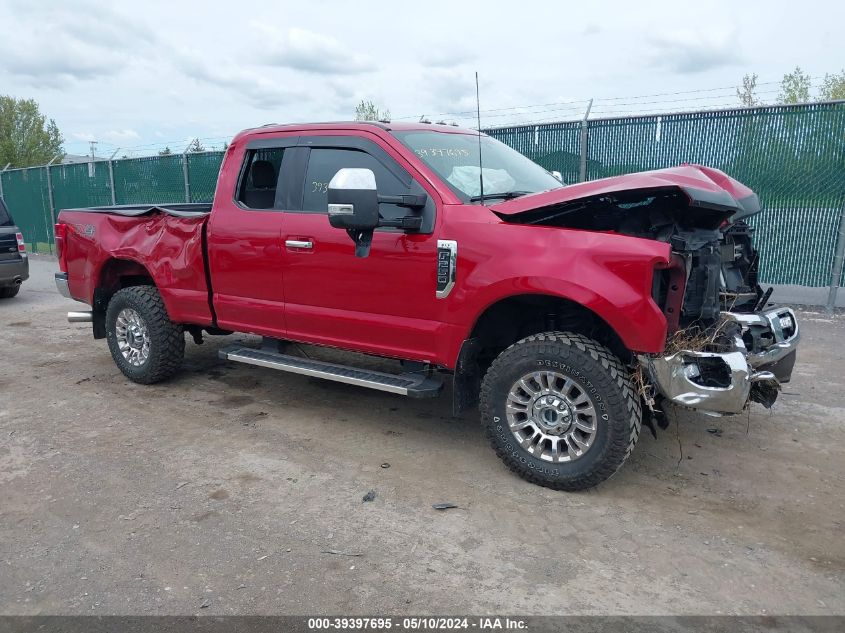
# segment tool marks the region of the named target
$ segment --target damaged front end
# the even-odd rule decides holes
[[[734,414],[743,411],[752,400],[770,408],[778,395],[780,384],[790,380],[800,334],[793,310],[770,305],[771,291],[764,292],[758,282],[759,255],[752,245],[753,228],[746,219],[762,210],[757,196],[747,187],[715,169],[694,165],[675,168],[634,174],[574,185],[493,205],[493,209],[505,222],[621,234],[664,242],[671,248],[668,262],[654,271],[651,297],[662,310],[667,322],[667,347],[661,355],[639,355],[643,395],[650,408],[661,408],[662,400],[714,414]]]
[[[794,312],[788,308],[778,308],[755,313],[723,312],[721,321],[712,331],[690,341],[703,349],[680,349],[664,355],[640,356],[639,360],[657,394],[677,405],[717,414],[734,414],[743,411],[750,401],[757,402],[768,408],[772,406],[779,392],[779,384],[789,382],[800,336]]]

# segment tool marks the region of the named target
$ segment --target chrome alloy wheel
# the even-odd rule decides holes
[[[571,378],[557,371],[540,371],[527,374],[514,384],[507,396],[506,414],[509,428],[523,449],[542,460],[557,463],[574,461],[585,454],[591,447],[596,437],[598,418],[594,403],[581,385]]]
[[[133,366],[140,367],[147,361],[150,353],[150,338],[147,326],[143,318],[132,308],[124,308],[117,316],[115,327],[115,334],[118,347],[125,360]]]

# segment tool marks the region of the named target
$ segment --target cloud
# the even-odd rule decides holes
[[[738,47],[739,38],[734,30],[722,33],[678,32],[669,37],[652,38],[650,43],[652,49],[650,66],[663,68],[682,74],[695,74],[727,66],[739,65],[744,59]]]
[[[269,43],[269,49],[265,49],[263,54],[255,59],[260,64],[285,68],[310,73],[324,75],[351,75],[375,70],[376,66],[373,60],[366,56],[350,52],[349,48],[332,37],[299,28],[291,28],[283,33],[273,27],[258,23],[253,23],[254,27],[264,32],[265,36],[256,38],[255,42],[260,42],[264,48]]]
[[[86,3],[73,4],[52,3],[48,6],[29,2],[14,2],[4,25],[4,33],[0,41],[0,57],[7,72],[26,79],[31,83],[45,87],[66,86],[73,82],[95,79],[125,71],[127,65],[144,45],[152,41],[153,35],[151,31],[104,6],[97,6]],[[125,46],[128,38],[135,43],[134,48]]]
[[[594,23],[587,24],[582,30],[581,34],[585,36],[597,35],[603,31],[600,26]]]
[[[443,45],[438,46],[424,54],[422,61],[424,66],[435,69],[438,68],[447,69],[466,64],[475,61],[479,56],[464,47],[449,47]]]
[[[251,106],[261,109],[271,109],[288,104],[307,101],[309,97],[304,92],[287,88],[291,83],[275,80],[265,72],[260,72],[251,67],[229,64],[212,64],[205,62],[197,52],[183,50],[173,55],[174,62],[181,71],[196,81],[216,88],[236,97],[240,95],[247,98]]]
[[[92,132],[88,131],[84,131],[82,132],[75,132],[71,133],[71,137],[75,139],[80,141],[87,142],[96,140],[96,136]]]
[[[118,143],[123,143],[140,139],[141,138],[139,133],[133,129],[127,128],[107,131],[104,135],[106,141]]]
[[[474,73],[467,71],[448,69],[433,68],[423,71],[423,85],[430,96],[431,102],[437,106],[438,110],[443,112],[474,111],[476,102],[475,84]]]

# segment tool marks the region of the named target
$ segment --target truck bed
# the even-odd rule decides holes
[[[205,231],[212,204],[124,205],[63,210],[57,219],[67,227],[60,253],[68,274],[68,288],[73,298],[97,307],[99,298],[95,294],[96,289],[114,289],[115,284],[128,275],[140,282],[146,279],[151,283],[155,280],[172,321],[210,326],[213,322],[209,284],[206,276]]]

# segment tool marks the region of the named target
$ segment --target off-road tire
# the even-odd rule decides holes
[[[21,285],[13,285],[11,286],[0,287],[0,299],[6,299],[15,297],[18,293]]]
[[[642,414],[640,398],[633,386],[629,373],[619,359],[605,347],[583,335],[565,332],[547,332],[525,338],[510,346],[495,359],[482,381],[480,400],[481,417],[493,449],[509,468],[527,481],[557,490],[576,491],[592,488],[612,476],[621,466],[631,452],[640,434]],[[554,370],[567,375],[586,387],[596,406],[597,431],[591,447],[580,457],[569,462],[553,463],[534,456],[521,446],[509,428],[505,409],[509,390],[526,373],[544,369]]]
[[[106,313],[107,342],[115,363],[124,375],[134,382],[142,384],[152,384],[165,380],[175,374],[181,366],[184,357],[185,341],[183,327],[170,321],[163,301],[157,289],[153,286],[135,286],[120,290],[111,297]],[[145,322],[150,340],[150,352],[145,362],[139,366],[132,365],[124,357],[119,348],[116,336],[116,323],[119,313],[126,308],[130,308],[136,311]]]

